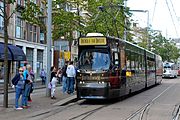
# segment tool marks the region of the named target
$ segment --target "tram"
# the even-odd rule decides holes
[[[118,38],[108,36],[104,36],[101,34],[91,34],[90,36],[82,37],[78,38],[78,68],[76,78],[77,82],[76,83],[77,97],[80,99],[108,99],[117,98],[121,96],[126,95],[130,93],[144,89],[157,84],[160,84],[162,80],[163,66],[161,57],[143,48],[133,44],[127,41],[122,40]]]

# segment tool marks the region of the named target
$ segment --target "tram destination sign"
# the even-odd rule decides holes
[[[80,38],[79,41],[79,45],[83,45],[81,46],[86,45],[106,45],[107,42],[105,37],[89,37],[85,38]]]

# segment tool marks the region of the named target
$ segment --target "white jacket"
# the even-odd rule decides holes
[[[68,64],[66,72],[67,76],[68,77],[75,77],[76,73],[75,74],[75,69],[73,65],[69,65]]]

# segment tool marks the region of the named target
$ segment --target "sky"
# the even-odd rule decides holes
[[[148,23],[151,25],[153,30],[156,30],[161,31],[162,35],[167,38],[180,38],[180,0],[127,0],[127,7],[130,7],[130,10],[145,10],[149,11],[149,20],[148,17],[148,12],[132,12],[133,14],[133,20],[140,24],[139,25],[139,26],[144,27],[146,27]]]

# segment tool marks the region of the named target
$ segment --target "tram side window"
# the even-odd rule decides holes
[[[131,52],[127,50],[126,53],[126,62],[127,70],[131,70]]]
[[[138,62],[139,70],[142,70],[142,65],[143,67],[142,63],[143,65],[142,60],[142,55],[140,54],[138,58]]]
[[[131,69],[134,70],[135,70],[135,53],[134,55],[131,51]]]
[[[148,65],[147,63],[148,70],[155,70],[155,60],[151,58],[148,58],[147,61]]]
[[[140,54],[138,58],[140,59],[138,60],[139,62],[138,61],[139,66],[139,70],[144,70],[143,66],[144,68],[144,64],[143,55]]]
[[[139,70],[139,66],[138,64],[139,60],[138,62],[139,54],[136,53],[135,56],[135,70]]]

